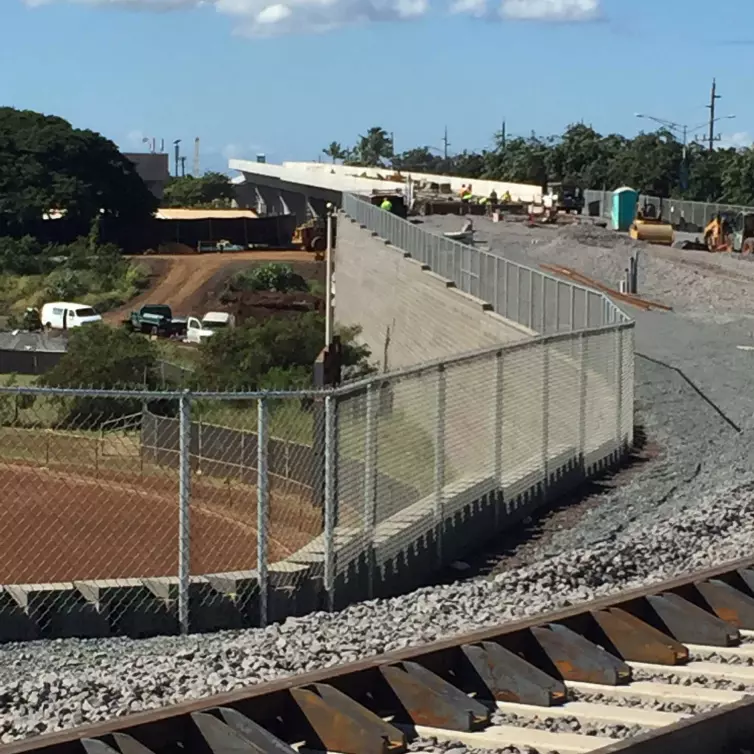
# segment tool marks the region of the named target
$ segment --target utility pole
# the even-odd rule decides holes
[[[501,149],[504,151],[506,147],[507,139],[506,123],[505,118],[502,122],[501,135],[501,142],[500,140]]]
[[[444,136],[443,140],[444,148],[444,159],[447,160],[448,158],[448,148],[450,144],[448,137],[448,130],[446,125],[444,132]]]
[[[175,156],[174,154],[175,162],[174,169],[176,178],[179,177],[180,153],[180,148],[181,138],[173,141],[174,146]]]
[[[200,137],[195,137],[194,151],[193,174],[194,178],[199,178],[200,170]]]
[[[707,106],[710,111],[709,130],[709,150],[712,151],[714,147],[714,142],[717,140],[715,136],[715,123],[716,119],[715,117],[716,101],[722,97],[716,93],[716,79],[713,79],[711,93],[710,104]]]
[[[186,159],[185,155],[180,157],[181,167],[181,177],[185,177],[186,173],[185,168]]]

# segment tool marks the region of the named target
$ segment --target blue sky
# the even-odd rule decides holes
[[[262,150],[271,161],[316,159],[332,139],[348,145],[373,124],[393,132],[398,151],[419,144],[440,145],[445,124],[453,151],[487,146],[504,117],[512,134],[555,133],[571,122],[582,120],[603,132],[635,133],[642,126],[633,113],[643,112],[690,125],[704,122],[712,76],[718,77],[720,114],[738,116],[719,125],[727,140],[748,145],[754,132],[753,67],[745,63],[754,53],[754,1],[717,0],[712,21],[709,4],[700,0],[0,0],[0,27],[4,31],[0,57],[0,103],[61,115],[77,126],[96,129],[126,149],[140,150],[143,135],[171,142],[180,137],[190,153],[194,136],[202,139],[203,169],[225,169],[228,156],[249,157]]]

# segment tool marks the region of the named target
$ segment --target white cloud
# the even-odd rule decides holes
[[[723,134],[718,147],[725,148],[735,148],[750,147],[754,142],[754,137],[748,132],[738,132],[728,135]]]
[[[235,33],[246,36],[269,36],[293,32],[320,33],[342,26],[382,21],[410,20],[423,16],[432,10],[432,0],[24,0],[27,6],[34,7],[56,3],[74,3],[109,8],[160,11],[188,10],[203,7],[212,9],[235,20]],[[599,16],[602,0],[489,0],[498,3],[497,15],[505,19],[542,21],[589,21]],[[450,12],[480,17],[489,16],[488,0],[434,0],[435,4],[450,2]]]
[[[593,20],[599,16],[601,0],[502,0],[501,15],[506,18],[520,20],[543,21],[567,21],[576,22]]]

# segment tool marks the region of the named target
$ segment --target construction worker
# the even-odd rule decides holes
[[[388,197],[385,197],[382,202],[380,206],[381,209],[387,212],[392,212],[393,207],[392,203]]]
[[[466,189],[462,196],[462,202],[467,203],[471,202],[472,198],[473,200],[473,195],[471,191],[471,186],[469,185]]]
[[[498,196],[497,193],[493,187],[489,195],[488,201],[489,199],[490,204],[497,204],[498,200]]]
[[[503,195],[502,202],[503,203],[511,203],[512,199],[510,192],[506,190]]]

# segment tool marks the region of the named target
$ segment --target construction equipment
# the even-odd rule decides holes
[[[717,213],[704,229],[704,242],[707,249],[711,252],[728,252],[732,251],[733,247],[734,219],[727,213]]]
[[[643,208],[638,210],[636,218],[629,228],[629,235],[632,239],[658,245],[672,246],[675,236],[675,232],[672,225],[662,220],[660,214],[654,204],[646,203]]]
[[[581,214],[585,205],[583,190],[574,184],[559,182],[548,182],[548,192],[556,197],[556,204],[557,210],[570,214],[570,213]]]
[[[327,247],[327,217],[317,217],[306,222],[296,228],[292,237],[292,244],[302,249],[310,252],[314,252],[316,261],[322,260]],[[332,244],[335,245],[337,221],[335,217],[332,218]]]
[[[737,252],[745,256],[750,257],[754,256],[754,212],[745,212],[737,215],[734,225],[732,247],[732,251]]]

